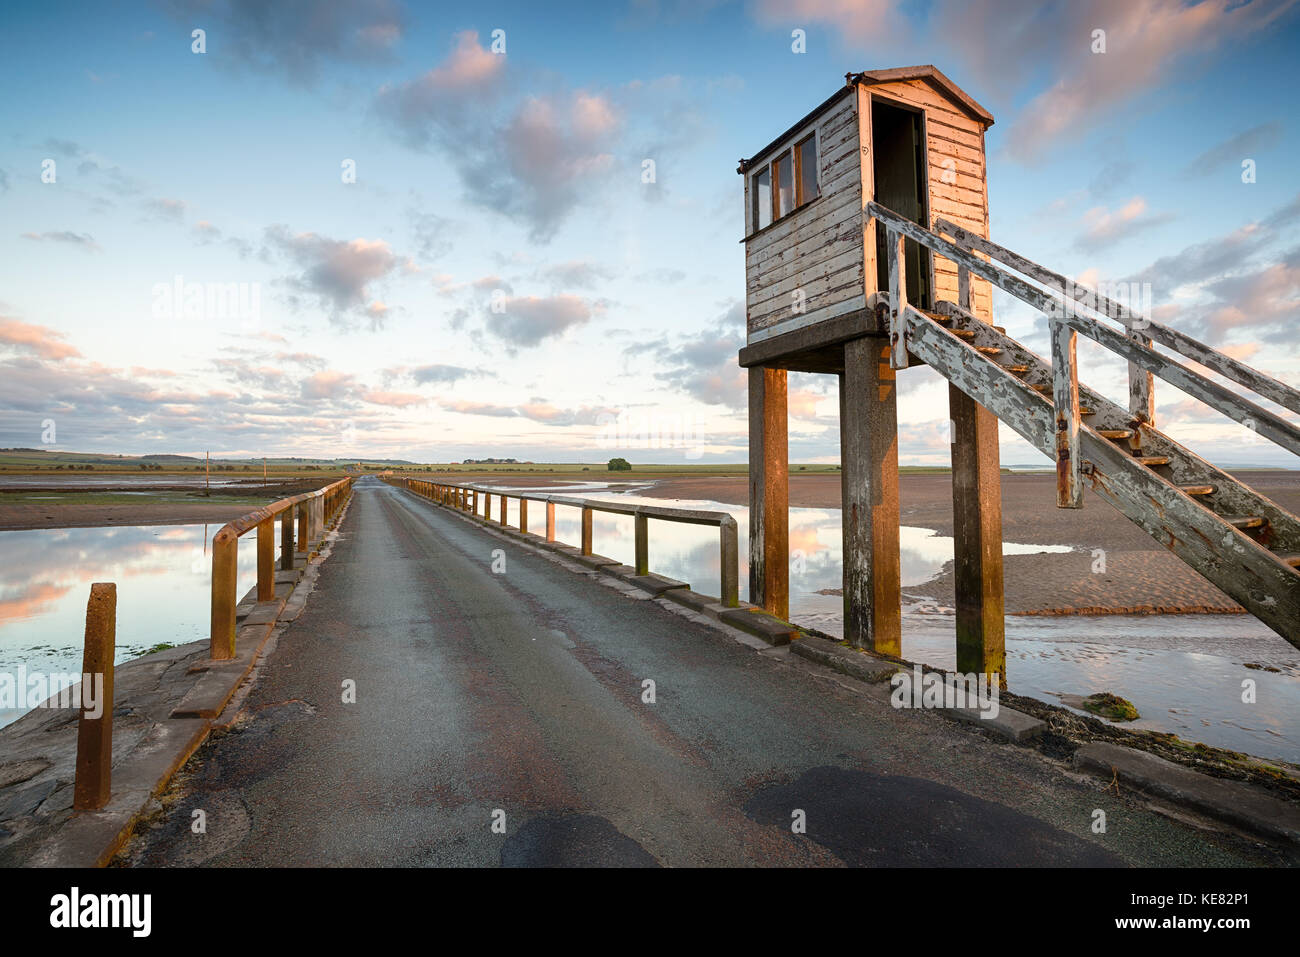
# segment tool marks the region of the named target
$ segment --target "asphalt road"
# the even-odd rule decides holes
[[[652,601],[636,599],[407,493],[366,478],[360,482],[305,612],[279,638],[231,731],[213,737],[178,776],[162,812],[129,843],[122,861],[138,865],[962,865],[1225,865],[1269,862],[1248,843],[1173,822],[1033,751],[995,741],[929,713],[891,709],[886,695],[776,650],[762,652]],[[1106,833],[1092,833],[1095,809],[1107,812]],[[193,833],[194,810],[203,810],[207,833]],[[494,549],[504,550],[505,572],[492,572]],[[655,702],[642,700],[645,679],[655,682]],[[355,703],[344,702],[346,682],[355,682]]]

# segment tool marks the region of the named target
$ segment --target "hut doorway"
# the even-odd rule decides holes
[[[891,104],[872,96],[871,109],[871,136],[873,159],[874,201],[923,226],[928,228],[928,172],[925,161],[924,116],[922,112]],[[932,310],[930,252],[909,238],[904,245],[908,301],[924,310]],[[876,229],[877,289],[889,290],[884,229]]]

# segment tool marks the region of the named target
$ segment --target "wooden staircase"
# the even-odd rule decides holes
[[[1051,364],[959,304],[941,301],[933,312],[915,309],[891,288],[891,338],[896,352],[900,341],[908,356],[931,366],[1057,463],[1063,505],[1081,505],[1081,491],[1067,488],[1073,475],[1293,645],[1300,648],[1300,519],[1170,438],[1131,409],[1124,409],[1078,381],[1073,361],[1073,335],[1076,330],[1108,346],[1292,451],[1300,450],[1300,429],[1141,343],[1134,330],[1149,338],[1170,339],[1165,328],[1128,314],[1129,333],[1115,332],[1122,344],[1093,328],[1097,320],[1061,311],[1054,300],[990,263],[873,203],[866,209],[896,235],[906,236],[957,262],[962,273],[978,274],[1048,313],[1054,338],[1070,332],[1052,352],[1062,360]],[[1195,361],[1255,385],[1263,375],[1218,353],[1213,366],[1200,354]],[[1300,408],[1300,393],[1270,379],[1256,391],[1291,408]],[[1015,255],[982,239],[980,251],[995,257]],[[1030,277],[1065,279],[1020,259],[1038,272]],[[890,242],[891,262],[898,242]],[[942,222],[943,232],[958,231]]]

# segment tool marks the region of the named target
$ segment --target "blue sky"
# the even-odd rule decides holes
[[[351,454],[443,461],[495,455],[537,460],[744,461],[746,441],[744,376],[734,361],[745,336],[741,180],[734,167],[838,88],[845,72],[933,62],[995,115],[987,144],[992,238],[1083,281],[1149,281],[1154,315],[1296,385],[1300,380],[1294,325],[1300,314],[1300,133],[1295,126],[1300,20],[1295,2],[920,2],[797,0],[791,2],[413,5],[389,0],[173,3],[6,5],[0,35],[0,219],[0,446],[40,447],[52,420],[56,448],[136,453]],[[1223,464],[1295,464],[1293,458],[1158,384],[1161,426]],[[927,370],[910,370],[900,380],[901,460],[914,465],[946,462],[946,386]],[[791,457],[802,462],[838,460],[835,380],[795,375],[791,383]],[[244,283],[249,309],[189,315],[160,301],[176,280],[204,288]],[[1042,354],[1041,325],[1025,306],[997,297],[994,318]],[[1082,346],[1084,380],[1122,397],[1124,366]],[[664,435],[673,448],[609,450],[609,421]],[[1045,461],[1004,430],[1004,463]],[[192,53],[192,30],[205,30],[206,53]],[[806,31],[806,53],[791,51],[794,29]],[[1094,29],[1106,31],[1106,53],[1092,53]],[[1256,181],[1242,183],[1241,163],[1255,161]],[[341,181],[344,161],[355,161],[356,182]],[[494,30],[504,30],[505,53],[492,52]]]

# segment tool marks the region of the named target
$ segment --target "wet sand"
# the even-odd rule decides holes
[[[24,530],[48,528],[89,528],[94,527],[211,524],[220,525],[246,514],[261,505],[250,503],[250,499],[260,499],[261,488],[257,486],[232,486],[213,487],[210,501],[196,496],[194,502],[150,501],[145,495],[137,502],[122,503],[64,502],[54,499],[38,502],[8,502],[0,495],[0,530]],[[316,479],[271,485],[262,504],[317,488],[326,483]],[[73,493],[108,495],[120,490],[97,487],[77,488],[42,486],[34,484],[23,491],[48,491],[52,495]],[[149,492],[172,491],[193,492],[189,486],[179,486],[161,489],[153,488]],[[235,497],[241,498],[237,504],[228,500]],[[127,485],[121,488],[134,491],[135,487]]]
[[[1004,566],[1005,611],[1012,614],[1195,613],[1243,612],[1235,602],[1161,546],[1111,506],[1088,492],[1082,510],[1056,509],[1054,474],[1003,474],[1003,540],[1020,543],[1074,546],[1071,553],[1006,556]],[[930,528],[942,535],[952,535],[951,481],[947,473],[904,473],[900,478],[900,510],[903,524]],[[746,476],[665,478],[639,494],[665,498],[704,499],[739,505],[749,502]],[[799,475],[795,471],[790,480],[791,507],[841,508],[840,477],[836,474]],[[1279,470],[1242,472],[1237,476],[1290,512],[1300,512],[1300,473]],[[955,601],[950,563],[937,579],[906,591],[950,605]],[[1095,548],[1105,551],[1105,572],[1093,572]]]
[[[222,525],[251,511],[255,506],[246,504],[238,505],[215,503],[186,504],[170,503],[116,505],[74,504],[63,505],[52,503],[0,505],[0,530],[22,530],[52,528],[90,528],[94,527],[211,524]]]

